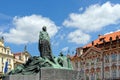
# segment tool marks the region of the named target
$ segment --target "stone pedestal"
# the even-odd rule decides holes
[[[34,75],[13,75],[7,76],[4,78],[2,79],[5,80],[80,80],[81,76],[80,77],[80,72],[78,71],[65,69],[61,69],[47,68],[41,68],[41,70],[38,74]]]

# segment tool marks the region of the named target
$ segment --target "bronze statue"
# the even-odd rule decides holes
[[[13,75],[15,74],[22,75],[37,74],[40,70],[40,69],[44,67],[47,68],[57,68],[61,69],[59,68],[66,69],[72,69],[71,63],[69,58],[62,54],[62,51],[58,57],[53,57],[50,43],[50,39],[48,34],[46,30],[46,29],[45,25],[42,29],[42,31],[40,31],[39,38],[39,43],[38,45],[40,53],[40,56],[38,56],[30,57],[26,63],[19,65],[13,70],[12,70],[6,74],[7,75]],[[3,78],[5,75],[4,75],[0,77],[1,78]]]
[[[50,39],[49,35],[48,35],[46,26],[43,26],[42,31],[40,31],[39,38],[39,42],[38,46],[40,54],[41,57],[44,58],[45,58],[45,57],[54,62],[53,59],[52,52],[51,48]]]

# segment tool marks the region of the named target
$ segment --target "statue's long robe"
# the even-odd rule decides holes
[[[50,60],[53,61],[52,51],[51,48],[50,39],[48,33],[45,31],[40,31],[39,38],[39,47],[40,55],[42,58],[46,57]]]

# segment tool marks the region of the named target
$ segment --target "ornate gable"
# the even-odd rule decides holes
[[[85,58],[86,57],[94,57],[98,55],[101,55],[102,52],[99,48],[95,47],[91,46],[93,47],[91,47],[81,56]]]

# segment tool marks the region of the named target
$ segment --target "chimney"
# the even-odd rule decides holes
[[[94,46],[94,41],[92,41],[92,46]]]
[[[83,48],[81,47],[79,48],[77,48],[76,51],[78,56],[82,55],[83,53]]]
[[[119,36],[117,34],[116,39],[117,40],[119,40]]]
[[[105,43],[106,43],[105,39],[103,37],[103,42],[105,48]]]
[[[97,36],[100,37],[102,35],[100,34]]]
[[[109,40],[112,41],[112,37],[110,37]]]
[[[97,48],[99,48],[99,44],[97,42],[96,46],[97,44]]]
[[[109,40],[110,40],[110,44],[112,44],[112,37],[110,37]]]

